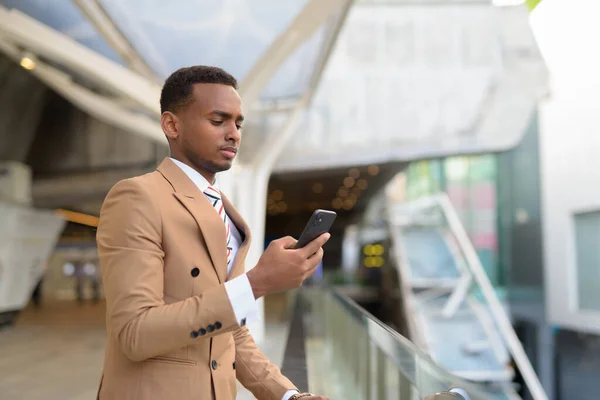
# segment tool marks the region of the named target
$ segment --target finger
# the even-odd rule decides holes
[[[324,251],[322,247],[318,249],[316,249],[318,250],[307,259],[307,260],[312,263],[318,264],[321,260],[324,254]]]
[[[294,248],[297,242],[297,240],[290,236],[286,236],[279,239],[276,241],[283,247],[281,248],[287,249]]]
[[[303,281],[310,277],[315,273],[317,265],[310,265],[308,269],[304,272],[303,277]]]
[[[321,247],[317,252],[317,253],[307,260],[308,266],[305,273],[304,274],[304,279],[305,279],[313,275],[317,267],[321,261],[323,256],[324,251]]]
[[[317,252],[319,248],[323,246],[329,239],[331,235],[328,233],[324,233],[306,245],[302,250],[305,255],[306,258],[308,258],[312,255]]]

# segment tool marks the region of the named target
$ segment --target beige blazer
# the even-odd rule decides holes
[[[245,272],[244,263],[250,242],[248,226],[226,197],[222,196],[227,214],[236,225],[244,239],[233,263],[231,274],[227,276],[225,226],[208,200],[180,168],[167,158],[155,172],[118,182],[108,194],[102,207],[97,235],[98,250],[106,299],[106,320],[108,335],[103,372],[97,398],[103,400],[234,400],[236,396],[236,378],[260,400],[280,400],[287,390],[296,388],[258,349],[243,321],[237,321],[223,283]]]

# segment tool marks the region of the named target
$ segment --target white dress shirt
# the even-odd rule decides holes
[[[252,288],[246,274],[245,273],[224,283],[226,291],[230,301],[237,320],[241,326],[242,320],[246,318],[246,323],[258,320],[261,318]],[[212,185],[198,172],[189,166],[173,158],[170,159],[187,175],[203,194],[210,185],[219,191],[216,181]],[[238,229],[229,217],[227,218],[230,228],[231,236],[231,259],[234,260],[242,242],[241,235]],[[295,390],[289,390],[284,395],[282,400],[287,400],[294,394],[299,393]],[[233,261],[228,266],[228,276],[230,274]]]

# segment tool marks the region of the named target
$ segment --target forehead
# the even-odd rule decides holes
[[[223,111],[231,114],[237,116],[242,114],[242,104],[240,96],[234,88],[228,85],[216,84],[194,84],[193,91],[194,100],[192,104],[192,108],[196,108],[196,110],[205,113],[209,113],[216,110]]]

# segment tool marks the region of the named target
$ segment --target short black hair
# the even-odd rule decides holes
[[[175,112],[190,103],[192,99],[193,89],[193,85],[201,83],[218,84],[228,85],[236,89],[238,88],[237,80],[231,75],[222,69],[217,67],[199,65],[201,66],[194,66],[181,68],[174,72],[168,77],[163,86],[160,99],[161,113],[166,111]]]

